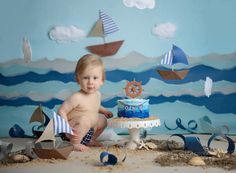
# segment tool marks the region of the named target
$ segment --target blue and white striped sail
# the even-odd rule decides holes
[[[49,122],[41,136],[34,142],[37,143],[47,140],[51,140],[55,142],[56,140],[55,136],[56,134],[65,133],[72,134],[73,136],[73,132],[71,128],[68,123],[62,117],[58,115],[53,111],[53,117]]]
[[[71,128],[68,123],[69,122],[67,122],[63,119],[64,118],[58,115],[53,111],[53,115],[54,127],[54,132],[55,136],[57,134],[64,133],[73,134],[73,132]]]
[[[110,16],[109,16],[102,11],[100,9],[99,14],[101,21],[102,19],[103,27],[104,35],[107,35],[115,32],[119,30],[119,27],[117,25]]]
[[[178,47],[174,45],[173,45],[172,49],[165,54],[164,58],[161,59],[161,64],[173,65],[178,63],[182,63],[188,65],[187,55],[185,54],[183,50]]]
[[[165,54],[164,58],[161,59],[161,64],[165,64],[172,65],[173,56],[172,51],[171,49],[170,51],[167,51],[169,52]]]
[[[109,34],[111,34],[119,30],[119,28],[117,24],[113,21],[113,19],[102,11],[100,9],[99,14],[99,20],[97,20],[96,24],[94,26],[90,32],[89,32],[88,36],[91,37],[103,37],[103,38],[107,36]]]

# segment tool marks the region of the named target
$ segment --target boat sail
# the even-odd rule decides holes
[[[33,150],[39,158],[45,159],[49,159],[53,158],[58,159],[67,159],[67,158],[72,151],[73,149],[73,145],[65,141],[59,144],[61,145],[57,147],[55,145],[56,140],[55,135],[62,133],[66,133],[74,135],[73,134],[73,132],[68,123],[60,116],[53,112],[53,117],[49,122],[47,126],[41,136],[35,142],[35,146],[33,149]],[[40,145],[36,145],[39,144],[41,142],[45,141],[49,141],[47,140],[53,141],[53,147],[43,147]]]
[[[108,35],[118,31],[119,29],[119,28],[110,16],[109,16],[102,11],[100,9],[99,14],[99,19],[96,23],[93,28],[88,35],[88,37],[102,37],[104,42],[103,44],[93,45],[85,47],[90,51],[90,52],[98,55],[102,57],[106,56],[110,56],[116,54],[116,53],[124,42],[124,40],[122,40],[111,42],[106,43],[105,38]]]
[[[181,63],[188,65],[187,55],[184,52],[184,51],[175,45],[173,43],[173,46],[171,50],[167,52],[163,58],[161,60],[161,64],[165,64],[170,65],[172,66],[172,70],[157,70],[157,71],[161,76],[163,79],[170,80],[181,80],[185,78],[189,71],[188,69],[180,70],[174,70],[173,67],[174,64]]]
[[[45,128],[48,124],[50,120],[50,118],[46,115],[47,114],[43,112],[41,105],[39,105],[34,111],[31,116],[29,123],[38,122],[42,124],[40,125],[34,125],[32,128],[32,132],[35,137],[39,138],[43,132],[44,131],[39,129]]]

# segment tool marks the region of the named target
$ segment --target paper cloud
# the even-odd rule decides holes
[[[152,31],[153,34],[159,36],[157,37],[165,38],[169,38],[173,37],[174,34],[176,30],[176,26],[173,24],[169,22],[168,23],[158,24],[160,25],[155,25],[155,26]]]
[[[62,26],[57,26],[53,28],[50,30],[49,35],[50,39],[51,39],[59,43],[76,42],[78,41],[86,35],[84,31],[80,29],[73,25],[68,27]]]
[[[155,7],[155,0],[123,0],[123,4],[127,7],[135,7],[139,9],[143,9],[147,8],[152,9]]]
[[[210,77],[206,77],[206,80],[204,84],[204,91],[206,96],[209,97],[210,97],[212,89],[213,82],[211,78]]]

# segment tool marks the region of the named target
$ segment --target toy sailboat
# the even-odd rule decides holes
[[[40,137],[43,132],[44,128],[43,130],[39,130],[46,127],[50,120],[50,119],[43,111],[41,105],[39,105],[34,111],[30,119],[29,123],[36,122],[38,122],[42,124],[38,126],[39,125],[34,125],[32,128],[32,132],[35,137],[38,138]]]
[[[25,63],[29,63],[31,61],[32,57],[32,52],[29,40],[27,38],[23,38],[23,43],[22,50],[24,58]]]
[[[55,144],[56,140],[55,135],[62,133],[66,133],[74,135],[73,134],[73,132],[68,123],[60,116],[53,112],[53,117],[49,122],[47,126],[44,131],[40,137],[40,138],[35,141],[35,146],[33,149],[33,150],[39,158],[46,159],[52,159],[50,158],[59,159],[67,159],[67,158],[72,151],[73,149],[73,145],[66,141],[61,142],[60,141],[59,146],[56,147]],[[53,146],[43,146],[43,143],[42,145],[40,144],[44,141],[48,141],[49,140],[53,142]]]
[[[102,57],[106,56],[110,56],[116,54],[116,53],[124,42],[124,40],[121,40],[113,42],[106,43],[105,41],[105,37],[108,35],[113,33],[119,30],[118,26],[115,23],[112,19],[112,18],[108,16],[108,15],[101,11],[99,11],[99,20],[98,20],[93,28],[88,35],[88,37],[102,37],[104,42],[105,43],[101,44],[89,46],[86,47],[90,52],[98,55]]]
[[[159,74],[160,74],[163,79],[172,80],[181,80],[185,78],[189,71],[189,70],[186,69],[182,70],[173,70],[173,65],[178,63],[182,63],[188,65],[188,62],[187,57],[183,50],[178,47],[174,45],[173,45],[172,49],[167,53],[165,55],[161,61],[161,64],[165,64],[170,65],[172,66],[172,70],[157,70]]]

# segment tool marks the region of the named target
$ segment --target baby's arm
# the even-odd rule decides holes
[[[99,113],[104,114],[106,118],[110,118],[113,117],[113,113],[110,111],[109,111],[103,107],[101,106],[100,105],[99,112]]]
[[[76,107],[79,99],[79,95],[77,94],[73,94],[72,96],[65,100],[61,106],[58,111],[58,114],[63,117],[66,121],[68,121],[68,117],[67,116],[69,112]]]
[[[110,118],[113,117],[113,113],[104,108],[105,107],[100,106],[99,111],[99,113],[104,114],[106,118]],[[100,100],[101,100],[101,94],[99,91],[97,92]]]

